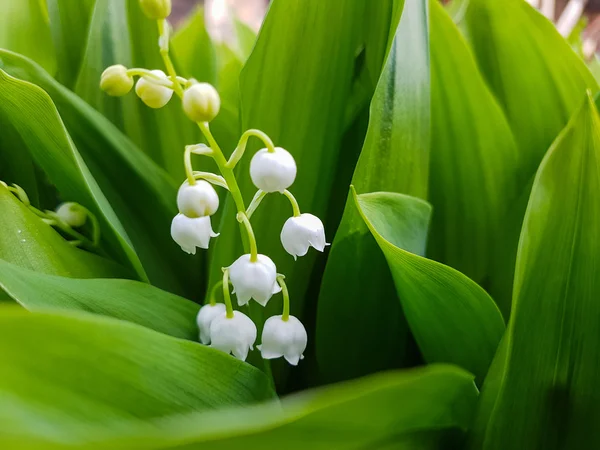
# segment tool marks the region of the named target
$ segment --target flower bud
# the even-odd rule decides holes
[[[217,211],[219,204],[219,198],[217,193],[209,182],[202,180],[197,180],[195,184],[191,185],[186,180],[181,186],[178,192],[177,201],[179,212],[191,218],[208,216],[212,215]]]
[[[326,245],[330,245],[326,241],[323,223],[319,218],[311,214],[304,213],[297,217],[291,217],[285,222],[281,232],[280,238],[284,249],[295,258],[306,255],[310,246],[319,251],[323,252]]]
[[[266,148],[258,151],[253,157],[250,164],[250,175],[253,182],[256,187],[266,192],[282,192],[292,185],[295,179],[297,170],[295,161],[292,155],[287,151],[280,147],[275,147],[275,152],[269,152]]]
[[[101,76],[100,84],[100,88],[109,95],[114,96],[124,96],[130,91],[134,83],[133,78],[127,74],[127,68],[122,65],[112,65],[105,69]]]
[[[222,351],[226,353],[231,353],[237,358],[243,361],[247,358],[249,350],[252,349],[257,336],[257,331],[256,326],[251,319],[240,311],[233,311],[233,318],[228,318],[225,313],[218,315],[212,322],[210,327],[211,347]]]
[[[155,83],[148,79],[141,77],[136,84],[135,91],[138,96],[149,107],[157,109],[167,105],[173,94],[173,90],[167,87]],[[169,80],[167,76],[162,70],[152,70],[151,73],[165,80]]]
[[[189,254],[196,254],[196,247],[204,249],[208,249],[210,238],[220,235],[212,230],[211,224],[209,216],[203,217],[192,218],[180,213],[173,219],[171,227],[171,235],[174,241],[181,247],[183,251]]]
[[[183,108],[188,118],[195,122],[208,122],[214,119],[218,114],[220,107],[220,98],[218,92],[211,84],[205,83],[194,83],[184,91],[183,100]]]
[[[56,213],[59,218],[64,222],[71,227],[79,227],[84,225],[87,219],[87,212],[85,208],[78,204],[73,202],[66,202],[68,203],[63,203],[56,209]]]
[[[281,288],[276,280],[277,274],[275,265],[269,257],[259,254],[255,262],[251,261],[251,254],[245,254],[238,258],[229,268],[230,279],[237,297],[238,303],[241,306],[247,303],[252,298],[264,307],[275,292],[280,292]]]
[[[226,306],[222,303],[217,303],[213,305],[207,304],[200,308],[199,312],[197,316],[197,322],[200,333],[200,340],[202,344],[210,344],[211,340],[210,335],[210,327],[214,319],[219,316],[226,312]]]
[[[283,356],[291,365],[297,365],[300,359],[304,358],[303,353],[307,346],[307,333],[302,323],[295,316],[289,316],[287,321],[283,321],[281,315],[268,318],[264,325],[261,340],[261,345],[258,346],[264,359],[275,359]]]
[[[150,19],[157,20],[161,20],[166,18],[170,15],[171,11],[171,0],[139,0],[140,6],[144,14]]]

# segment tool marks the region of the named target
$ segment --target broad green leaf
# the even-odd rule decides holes
[[[351,378],[387,368],[406,364],[407,341],[409,333],[385,258],[358,212],[351,194],[347,200],[341,224],[335,236],[326,267],[318,302],[316,347],[319,371],[322,378],[329,381]],[[370,121],[364,145],[352,181],[358,191],[363,192],[387,190],[425,197],[427,192],[430,124],[428,24],[427,0],[407,0],[387,61],[371,104]],[[405,229],[410,230],[411,248],[424,254],[428,219],[416,214],[408,218]],[[360,332],[346,324],[360,316]]]
[[[125,322],[86,314],[30,313],[6,307],[0,312],[0,352],[4,360],[0,370],[0,419],[3,425],[0,431],[0,448],[54,448],[80,442],[93,442],[98,430],[127,430],[125,425],[165,419],[183,414],[254,402],[271,398],[273,394],[264,375],[255,368],[221,352],[199,344],[171,337]]]
[[[100,224],[103,242],[119,261],[134,268],[141,278],[146,278],[145,273],[124,229],[73,143],[51,99],[46,92],[37,86],[15,78],[0,69],[0,115],[9,122],[19,134],[27,148],[21,151],[28,151],[36,164],[44,170],[66,200],[78,202],[95,214]],[[13,151],[11,147],[0,149],[4,152]]]
[[[115,279],[76,279],[47,275],[31,271],[0,260],[0,287],[16,301],[27,309],[33,311],[53,309],[79,310],[116,318],[139,324],[163,333],[190,340],[198,341],[198,331],[195,319],[200,305],[144,283],[135,281]]]
[[[0,0],[0,47],[21,53],[35,60],[52,74],[56,69],[56,57],[48,22],[49,21],[47,8],[45,0]]]
[[[495,257],[496,244],[506,227],[506,216],[523,186],[523,181],[518,176],[522,161],[522,153],[518,150],[511,131],[501,108],[487,86],[465,41],[440,3],[434,0],[431,15],[431,81],[432,113],[430,193],[429,199],[434,209],[427,255],[453,267],[480,283],[492,275],[490,266]],[[501,304],[501,309],[508,314],[509,304]]]
[[[207,449],[265,448],[299,450],[309,447],[316,450],[336,448],[341,450],[363,448],[430,449],[431,435],[445,429],[464,430],[468,427],[477,399],[477,392],[471,375],[453,366],[434,365],[429,367],[403,372],[381,374],[288,397],[281,402],[213,412],[193,413],[144,422],[125,419],[111,429],[76,416],[58,423],[53,433],[42,428],[36,430],[36,442],[54,450],[66,448],[66,444],[59,439],[68,435],[68,441],[83,449],[111,450],[172,449],[190,450]],[[33,436],[27,435],[22,442],[33,443]]]
[[[590,96],[578,110],[547,153],[535,178],[520,238],[514,285],[513,310],[507,334],[507,350],[494,378],[501,378],[497,387],[485,388],[485,396],[497,397],[483,413],[489,416],[488,426],[477,435],[478,448],[493,449],[519,448],[570,449],[599,447],[600,441],[597,425],[600,418],[598,378],[600,370],[597,348],[597,337],[600,330],[600,279],[597,274],[600,262],[600,118]]]
[[[179,29],[173,36],[170,46],[173,56],[181,71],[181,75],[189,78],[193,77],[199,81],[215,84],[216,80],[216,55],[214,47],[205,26],[204,8],[198,7],[195,11]]]
[[[171,238],[169,232],[171,219],[177,212],[175,201],[177,187],[170,177],[137,148],[105,118],[74,94],[63,87],[32,62],[16,54],[0,51],[0,67],[16,77],[39,85],[51,96],[78,150],[112,206],[128,234],[152,283],[162,288],[191,297],[198,297],[203,281],[197,276],[201,272],[199,258],[194,259],[181,251]],[[16,153],[9,150],[8,154]]]
[[[565,125],[577,107],[587,88],[597,90],[597,84],[583,62],[572,50],[569,45],[557,32],[554,25],[526,2],[521,0],[469,0],[465,18],[465,26],[480,69],[490,89],[494,93],[505,113],[519,149],[520,158],[517,175],[521,184],[519,196],[526,199],[531,181],[547,149]],[[514,208],[507,220],[516,226],[508,227],[504,235],[498,237],[499,254],[504,255],[496,260],[489,283],[488,289],[505,310],[510,301],[510,292],[506,296],[506,287],[512,284],[516,257],[518,233],[524,212],[524,201],[523,208]]]
[[[50,22],[50,27],[52,38],[56,51],[57,68],[56,79],[68,88],[73,89],[80,69],[83,55],[87,41],[89,23],[96,0],[46,0]]]
[[[316,0],[275,0],[271,5],[253,51],[241,74],[242,122],[243,128],[258,128],[270,135],[276,145],[284,147],[293,154],[299,168],[297,177],[291,191],[296,195],[302,210],[323,217],[327,211],[329,198],[339,160],[345,156],[340,147],[348,95],[352,84],[354,59],[357,50],[360,46],[361,26],[366,7],[374,3],[361,0],[340,4]],[[284,196],[272,195],[265,199],[252,218],[260,251],[273,259],[280,273],[285,274],[291,295],[293,313],[301,316],[305,294],[317,254],[313,251],[297,261],[284,251],[278,238],[283,223],[291,214],[291,209]],[[213,254],[211,270],[214,279],[221,276],[220,268],[229,265],[243,253],[232,204],[228,199],[223,221]],[[252,142],[238,168],[239,181],[247,203],[256,192],[248,173],[249,162],[258,145]],[[267,308],[265,315],[280,314],[280,301],[273,301]]]
[[[183,153],[185,145],[197,143],[200,137],[198,129],[183,113],[179,99],[174,95],[168,105],[156,111],[148,107],[132,92],[121,98],[110,97],[98,88],[101,74],[105,68],[113,64],[122,64],[128,67],[136,67],[165,70],[158,48],[158,32],[156,22],[145,17],[141,11],[138,0],[96,0],[89,27],[85,50],[75,88],[76,93],[115,124],[119,128],[141,149],[176,179],[183,178]]]
[[[357,195],[353,193],[356,207],[383,252],[391,271],[406,319],[426,362],[449,362],[460,366],[474,373],[479,384],[483,381],[504,331],[504,322],[501,314],[494,302],[481,287],[461,273],[450,267],[417,255],[424,249],[413,247],[414,232],[423,232],[430,206],[417,198],[395,193],[374,193]],[[410,229],[407,225],[409,218],[415,215],[421,216],[423,227]]]
[[[32,212],[5,187],[0,183],[0,250],[0,258],[13,264],[42,273],[80,278],[131,277],[131,273],[109,260],[77,248],[70,244],[51,227],[45,223]]]

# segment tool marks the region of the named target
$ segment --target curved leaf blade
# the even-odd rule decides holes
[[[424,249],[411,247],[413,237],[406,225],[412,220],[411,216],[420,215],[425,225],[430,208],[426,202],[409,196],[393,193],[376,193],[357,195],[353,192],[355,204],[386,258],[409,326],[426,361],[431,362],[449,362],[460,366],[475,374],[478,384],[483,381],[504,331],[504,322],[501,314],[494,302],[481,287],[461,273],[449,267],[417,255]]]
[[[77,442],[93,442],[97,430],[118,430],[127,424],[156,420],[188,413],[255,402],[272,398],[273,394],[265,376],[255,368],[223,353],[195,343],[170,337],[133,324],[86,314],[29,313],[5,307],[0,315],[0,351],[4,357],[0,371],[0,417],[3,424],[0,434],[0,446],[7,448],[53,448]],[[44,446],[49,441],[54,447]]]
[[[432,114],[430,192],[429,200],[434,210],[427,256],[451,266],[480,283],[494,276],[491,265],[495,258],[496,243],[504,230],[506,216],[526,181],[518,177],[522,158],[502,109],[488,88],[465,41],[440,2],[431,2],[431,49],[432,69],[431,78]],[[507,313],[511,305],[505,305],[502,310]]]
[[[45,172],[66,199],[80,203],[97,216],[102,232],[102,238],[113,254],[122,262],[131,266],[143,280],[147,278],[142,266],[122,225],[74,145],[51,99],[46,92],[37,86],[17,79],[0,70],[0,113],[10,122],[21,137],[33,159]]]
[[[597,431],[600,409],[596,400],[600,394],[597,381],[600,371],[598,364],[597,337],[600,330],[600,280],[598,273],[600,260],[600,120],[592,99],[588,97],[547,153],[536,176],[522,230],[516,267],[513,311],[507,334],[507,348],[493,376],[494,386],[484,386],[484,396],[496,396],[496,400],[488,402],[484,412],[489,418],[486,430],[481,428],[476,436],[481,448],[489,449],[512,448],[592,448],[600,446],[600,436]]]
[[[198,330],[195,319],[200,305],[141,282],[116,279],[75,279],[48,275],[34,272],[0,260],[0,287],[17,302],[29,310],[34,311],[56,309],[84,311],[127,321],[176,337],[196,341],[198,340]]]
[[[328,382],[352,378],[385,369],[405,365],[407,361],[409,331],[400,306],[388,266],[378,246],[358,212],[351,193],[347,200],[342,221],[332,244],[319,294],[317,314],[316,346],[319,374]],[[389,54],[371,104],[369,126],[352,182],[360,192],[383,191],[401,192],[424,198],[427,194],[429,155],[430,123],[428,21],[428,2],[423,0],[406,0]],[[427,225],[416,217],[410,223],[424,232],[414,232],[415,247],[425,248]],[[360,332],[346,325],[357,317],[361,318]]]
[[[24,268],[48,274],[79,278],[112,278],[117,277],[130,278],[133,274],[110,260],[77,248],[71,245],[51,227],[44,222],[21,203],[7,188],[0,184],[0,253],[1,259]]]

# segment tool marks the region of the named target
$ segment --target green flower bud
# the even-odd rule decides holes
[[[109,95],[114,96],[122,96],[128,93],[133,86],[133,78],[127,74],[127,68],[122,65],[113,65],[105,69],[101,76],[100,84],[100,88]]]
[[[173,90],[167,87],[154,83],[150,78],[148,79],[143,77],[138,80],[135,88],[135,92],[146,105],[152,108],[161,108],[167,104],[173,95]],[[162,70],[152,70],[151,72],[155,75],[166,81],[169,81],[167,76]]]
[[[208,122],[214,119],[218,113],[220,108],[220,98],[218,92],[211,84],[205,83],[194,83],[185,90],[183,97],[183,109],[187,116],[194,122]]]
[[[139,0],[140,6],[144,14],[149,18],[155,20],[161,20],[166,18],[170,15],[171,11],[171,0]]]
[[[76,203],[72,202],[66,202],[68,203],[63,203],[56,209],[56,213],[59,218],[68,225],[72,227],[79,227],[85,224],[87,217],[87,213],[85,209],[80,205]]]

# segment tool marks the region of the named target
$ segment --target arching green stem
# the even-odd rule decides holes
[[[215,306],[217,304],[217,300],[216,296],[217,292],[223,285],[223,280],[218,280],[215,284],[211,289],[208,299],[211,306]]]
[[[290,191],[286,190],[283,193],[288,199],[289,200],[293,210],[293,216],[298,218],[301,214],[298,202],[294,196]]]
[[[260,130],[254,129],[250,129],[245,132],[241,136],[239,141],[227,164],[227,168],[234,168],[239,161],[243,157],[247,144],[249,138],[253,136],[256,137],[262,141],[269,152],[275,152],[275,147],[272,141],[268,135]]]
[[[173,84],[173,88],[175,92],[179,97],[183,97],[183,90],[180,84],[179,84],[177,75],[169,54],[169,28],[166,19],[157,21],[159,35],[160,53],[170,78]]]
[[[257,245],[253,230],[249,220],[247,216],[244,212],[239,212],[237,215],[237,220],[241,223],[243,223],[246,229],[248,235],[250,250],[250,261],[255,262],[259,259],[257,258],[258,254]]]
[[[226,318],[232,318],[234,317],[232,304],[229,289],[229,268],[223,268],[223,275],[222,284],[224,300],[226,308]]]
[[[287,286],[284,280],[286,276],[279,274],[277,277],[277,281],[280,286],[282,290],[283,300],[283,304],[282,321],[286,322],[289,320],[290,312],[290,307],[289,294]]]

